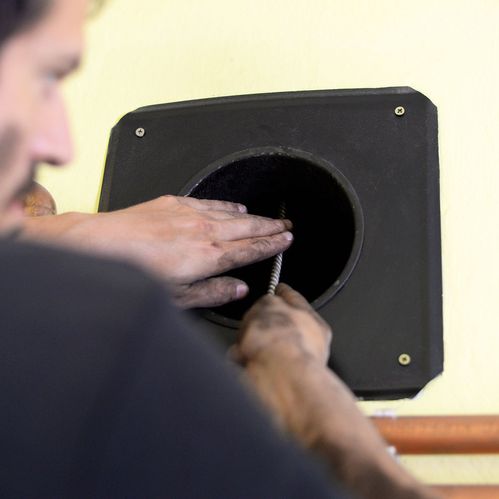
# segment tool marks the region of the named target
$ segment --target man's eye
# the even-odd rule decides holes
[[[59,78],[58,74],[55,72],[50,71],[52,72],[47,72],[44,77],[45,83],[49,84],[53,84],[57,82]]]
[[[42,74],[41,82],[40,86],[43,96],[49,97],[56,86],[58,82],[58,77],[56,73],[52,71],[50,71]]]

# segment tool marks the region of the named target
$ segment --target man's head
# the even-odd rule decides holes
[[[72,146],[60,86],[61,80],[78,66],[83,48],[83,26],[89,0],[0,0],[0,233],[16,228],[22,221],[22,196],[31,185],[36,165],[42,161],[60,166],[72,158]]]

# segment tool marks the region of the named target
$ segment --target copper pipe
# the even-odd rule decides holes
[[[399,454],[499,454],[499,416],[432,416],[430,417],[375,417],[371,418],[373,422],[389,445],[394,446]]]
[[[482,486],[478,485],[463,485],[461,486],[439,485],[437,486],[430,486],[433,490],[441,495],[445,499],[499,499],[499,486],[487,485]]]

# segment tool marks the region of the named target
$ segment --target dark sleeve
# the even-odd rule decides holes
[[[312,459],[272,429],[267,418],[237,380],[236,372],[225,364],[219,352],[172,308],[161,285],[139,272],[125,266],[49,252],[43,261],[43,270],[27,257],[24,267],[14,266],[0,285],[0,293],[12,292],[2,305],[3,328],[0,337],[0,431],[2,450],[0,464],[0,496],[5,497],[85,497],[252,498],[303,498],[344,497]]]

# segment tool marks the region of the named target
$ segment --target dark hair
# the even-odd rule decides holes
[[[51,6],[52,0],[0,0],[0,49],[3,44],[8,38],[21,31],[28,28],[41,19]],[[103,5],[106,0],[92,0],[90,3],[91,13],[97,12]]]
[[[46,12],[50,6],[52,0],[0,0],[0,46],[11,36],[23,30],[28,28],[42,17]]]

